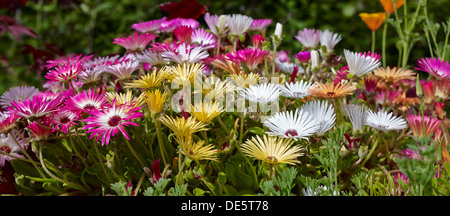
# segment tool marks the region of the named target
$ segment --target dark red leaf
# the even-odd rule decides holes
[[[178,18],[186,18],[197,19],[202,15],[206,13],[207,9],[208,8],[204,5],[195,0],[183,0],[180,2],[171,2],[163,4],[162,4],[158,7],[163,11],[169,13],[168,20]]]

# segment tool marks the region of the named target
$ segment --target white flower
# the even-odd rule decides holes
[[[268,127],[271,132],[265,132],[270,135],[279,136],[287,138],[293,138],[294,140],[301,139],[307,139],[307,137],[312,135],[316,132],[318,128],[318,124],[310,113],[304,110],[296,109],[295,113],[291,111],[278,112],[264,121],[264,126]]]
[[[363,131],[365,124],[366,126],[367,118],[368,114],[367,109],[365,106],[360,106],[352,104],[347,104],[349,105],[343,105],[342,108],[344,114],[349,118],[352,125],[353,130],[354,134],[358,129],[361,133]]]
[[[281,91],[277,85],[270,83],[264,83],[262,84],[258,84],[250,86],[249,87],[239,91],[240,95],[241,95],[249,101],[258,103],[265,104],[278,100],[281,93]]]
[[[211,15],[208,13],[207,13],[204,15],[204,19],[209,29],[212,33],[218,37],[222,37],[226,35],[227,29],[226,30],[227,25],[226,20],[227,20],[226,15],[219,15],[221,16],[215,15]]]
[[[4,92],[0,98],[0,105],[4,107],[5,108],[9,106],[13,101],[21,100],[22,101],[28,98],[28,99],[32,99],[33,96],[39,93],[39,89],[35,87],[31,86],[17,86],[9,89],[8,91]]]
[[[302,43],[302,45],[306,48],[310,48],[317,47],[318,43],[319,45],[320,37],[320,30],[310,29],[309,29],[306,28],[300,31],[299,31],[295,37],[298,41]]]
[[[327,29],[326,30],[321,32],[320,35],[320,42],[321,46],[325,46],[327,48],[327,52],[329,52],[332,50],[334,50],[335,45],[339,42],[340,42],[342,38],[339,34],[335,33],[332,32]]]
[[[163,58],[160,52],[155,52],[148,50],[146,50],[141,53],[137,53],[135,54],[136,60],[140,62],[141,63],[148,63],[154,65],[167,65],[169,62]]]
[[[0,151],[4,152],[19,158],[23,158],[23,156],[19,154],[20,150],[20,147],[16,144],[18,144],[24,147],[27,143],[23,140],[18,137],[18,135],[14,135],[14,139],[12,135],[16,133],[10,133],[7,135],[3,134],[0,134]],[[0,153],[0,168],[4,166],[5,162],[14,159],[14,157],[8,156],[4,154]],[[16,143],[16,139],[17,141],[19,143]]]
[[[283,97],[284,96],[290,98],[303,98],[310,95],[310,94],[308,91],[308,89],[313,85],[303,80],[301,80],[297,82],[286,82],[284,86],[283,85],[279,85],[280,90],[281,89]]]
[[[311,67],[314,71],[314,69],[319,67],[319,63],[320,59],[319,52],[316,50],[311,50]]]
[[[101,78],[101,74],[106,71],[107,67],[110,67],[106,64],[98,64],[90,68],[87,68],[81,72],[78,76],[79,80],[80,81],[85,84],[89,83],[98,82]]]
[[[127,60],[129,61],[124,61],[120,63],[112,65],[106,68],[106,71],[112,74],[118,78],[119,79],[126,79],[130,78],[132,73],[137,70],[139,66],[139,62],[132,60]]]
[[[349,69],[349,73],[357,76],[361,76],[372,71],[377,68],[381,65],[380,61],[374,57],[361,55],[361,54],[344,49],[345,58],[347,62]]]
[[[252,18],[245,15],[237,14],[233,14],[231,15],[227,15],[226,18],[227,23],[231,34],[234,35],[238,36],[243,34],[247,31],[251,24],[252,24],[253,20]]]
[[[294,63],[288,62],[282,62],[277,58],[276,60],[275,58],[275,63],[277,68],[278,68],[283,72],[291,74],[293,73],[295,67],[297,67],[298,71],[299,74],[303,74],[304,72],[303,68],[300,67]]]
[[[282,35],[282,29],[283,25],[282,24],[277,22],[276,25],[275,31],[274,34],[275,35],[279,38],[277,39],[281,39]]]
[[[384,110],[381,110],[376,113],[375,113],[370,110],[368,112],[368,118],[366,124],[367,125],[376,129],[384,131],[396,130],[400,130],[405,128],[407,127],[407,123],[406,122],[403,118],[394,116],[392,112],[390,113]]]
[[[301,108],[301,109],[307,111],[311,114],[312,114],[318,125],[318,129],[317,129],[316,133],[318,136],[322,136],[322,135],[333,127],[335,123],[336,115],[335,115],[333,106],[329,105],[327,101],[311,101],[304,104]]]
[[[172,61],[179,64],[185,63],[194,63],[206,58],[209,56],[208,52],[203,47],[199,46],[197,46],[193,48],[189,45],[183,43],[174,51],[176,52],[169,51],[163,52],[162,55],[165,59],[165,60]]]

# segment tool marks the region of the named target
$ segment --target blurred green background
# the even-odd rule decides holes
[[[36,0],[32,1],[18,0],[2,0],[0,14],[12,17],[20,24],[29,27],[37,33],[38,37],[23,35],[17,40],[8,32],[0,34],[0,94],[7,90],[12,86],[23,85],[31,85],[41,88],[41,82],[45,73],[43,61],[48,60],[63,54],[72,53],[82,54],[91,53],[101,56],[124,51],[122,47],[112,43],[113,39],[123,34],[128,34],[132,32],[131,25],[138,22],[147,21],[169,15],[157,7],[170,1],[114,0],[101,1],[97,0]],[[385,12],[379,0],[281,0],[277,1],[265,0],[230,0],[226,1],[200,0],[199,2],[207,6],[210,14],[230,14],[237,13],[244,14],[256,19],[269,18],[273,20],[267,31],[269,36],[274,30],[275,22],[283,23],[283,32],[285,36],[279,49],[289,50],[291,55],[301,50],[301,44],[294,37],[298,31],[304,28],[328,29],[342,35],[342,40],[335,48],[337,53],[342,54],[344,48],[354,51],[369,51],[371,46],[371,32],[360,18],[359,13]],[[445,22],[448,18],[450,0],[428,0],[428,7],[430,19],[436,22]],[[388,48],[388,65],[397,65],[397,50],[395,46],[397,34],[390,25],[387,38]],[[409,59],[409,64],[414,64],[418,58],[430,56],[429,51],[425,38],[416,43]],[[381,54],[381,43],[382,27],[377,33],[376,51]],[[408,1],[408,11],[415,11],[416,1]],[[423,34],[423,23],[417,26],[416,32]],[[202,15],[198,20],[206,29]],[[442,30],[439,35],[440,39],[443,35]]]

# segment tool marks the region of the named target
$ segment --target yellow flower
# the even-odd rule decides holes
[[[320,83],[316,83],[307,91],[313,94],[311,95],[316,97],[331,98],[337,98],[342,96],[351,95],[354,93],[352,92],[356,90],[356,87],[350,84],[346,84],[336,83],[338,84],[330,83],[324,83],[326,84]]]
[[[149,89],[161,86],[162,82],[169,77],[169,71],[165,68],[164,68],[157,72],[156,69],[151,73],[147,73],[147,74],[141,76],[140,79],[132,81],[131,83],[125,83],[125,88],[140,88]]]
[[[364,13],[360,13],[359,15],[361,18],[372,31],[376,31],[383,23],[386,18],[386,13],[384,12],[380,12],[378,13],[370,13],[372,14]]]
[[[204,79],[204,80],[200,77],[197,78],[196,82],[201,83],[202,83],[201,90],[195,90],[194,93],[197,94],[201,93],[205,98],[210,100],[214,99],[219,100],[223,99],[227,92],[233,92],[235,87],[234,84],[227,80],[223,81],[219,78],[214,76],[211,76]]]
[[[167,96],[167,92],[164,92],[164,94],[160,94],[162,93],[158,90],[156,90],[151,92],[149,91],[144,92],[145,97],[144,98],[144,99],[148,106],[150,112],[154,114],[161,112]]]
[[[165,126],[166,126],[174,132],[177,137],[181,140],[185,140],[190,139],[191,135],[197,132],[207,130],[206,125],[207,127],[207,124],[203,122],[197,121],[194,116],[193,118],[192,116],[187,119],[183,117],[172,117],[164,116],[159,119]]]
[[[398,82],[398,81],[407,79],[412,80],[416,79],[416,73],[415,73],[411,70],[407,70],[400,68],[395,67],[391,68],[388,66],[386,69],[381,67],[374,70],[374,76],[382,80],[387,83],[393,83]]]
[[[279,163],[290,164],[301,163],[296,159],[304,154],[300,152],[304,149],[298,146],[293,144],[295,142],[294,139],[272,136],[264,135],[262,139],[258,136],[249,139],[243,144],[241,148],[243,153],[250,157],[252,157],[262,161],[267,164],[274,165]]]
[[[259,74],[249,73],[251,74],[232,74],[231,76],[238,87],[247,87],[258,84],[260,76]]]
[[[208,160],[217,161],[216,153],[218,152],[212,144],[206,145],[205,147],[203,139],[197,142],[194,142],[193,139],[187,139],[187,141],[183,139],[184,140],[178,140],[180,148],[181,153],[193,160]]]
[[[390,14],[391,13],[395,12],[395,10],[402,6],[404,3],[404,1],[402,0],[380,0],[381,3],[385,11]],[[396,1],[395,8],[394,10],[394,1]]]
[[[110,92],[106,92],[107,100],[108,102],[112,103],[112,102],[115,98],[116,102],[116,105],[121,105],[126,104],[131,105],[134,107],[138,107],[144,104],[144,94],[142,94],[138,97],[135,97],[132,92],[131,90],[128,90],[124,93]]]
[[[205,66],[203,64],[199,63],[187,64],[189,63],[182,63],[184,64],[180,64],[173,66],[168,66],[167,70],[169,71],[168,79],[176,83],[181,85],[185,85],[188,83],[194,83],[194,80],[196,76],[202,72]]]
[[[196,119],[202,122],[209,123],[210,123],[212,119],[213,119],[219,115],[223,112],[223,107],[218,105],[220,104],[219,103],[213,102],[205,103],[196,101],[192,107],[191,110],[191,114],[196,117]]]

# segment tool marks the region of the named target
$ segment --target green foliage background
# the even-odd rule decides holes
[[[8,33],[0,34],[0,53],[8,62],[11,70],[6,70],[4,65],[0,66],[0,94],[13,86],[22,85],[32,85],[40,87],[44,74],[38,75],[30,68],[34,63],[31,54],[22,55],[23,45],[28,44],[36,48],[45,48],[45,43],[54,44],[56,50],[62,53],[73,53],[82,54],[91,53],[101,56],[123,51],[122,47],[112,43],[113,39],[132,32],[131,24],[160,18],[169,15],[158,9],[159,5],[168,1],[154,0],[150,1],[132,0],[68,0],[52,1],[38,0],[28,1],[25,6],[13,11],[6,9],[1,9],[0,14],[8,15],[14,18],[20,23],[33,29],[39,34],[39,38],[24,36],[17,41]],[[199,2],[207,6],[210,14],[224,14],[241,13],[256,19],[269,18],[273,20],[267,31],[269,35],[273,32],[276,22],[283,23],[283,32],[285,36],[279,49],[288,50],[293,54],[301,50],[301,44],[294,37],[298,31],[304,28],[329,29],[342,35],[342,41],[336,46],[336,52],[341,53],[344,48],[356,51],[370,51],[371,33],[359,16],[363,12],[371,13],[384,11],[381,3],[377,0],[281,0],[277,1],[265,0],[230,0],[226,1],[200,0]],[[450,0],[428,0],[429,19],[439,23],[447,20]],[[388,47],[387,52],[388,65],[395,65],[397,61],[397,50],[395,46],[397,34],[390,25],[387,40]],[[418,58],[428,57],[429,53],[425,37],[415,45],[409,60],[410,65],[414,64]],[[376,52],[381,53],[381,27],[377,34]],[[408,1],[409,12],[415,9],[416,1]],[[423,23],[415,31],[423,35]],[[202,16],[197,20],[206,27]],[[438,38],[444,34],[438,34]]]

